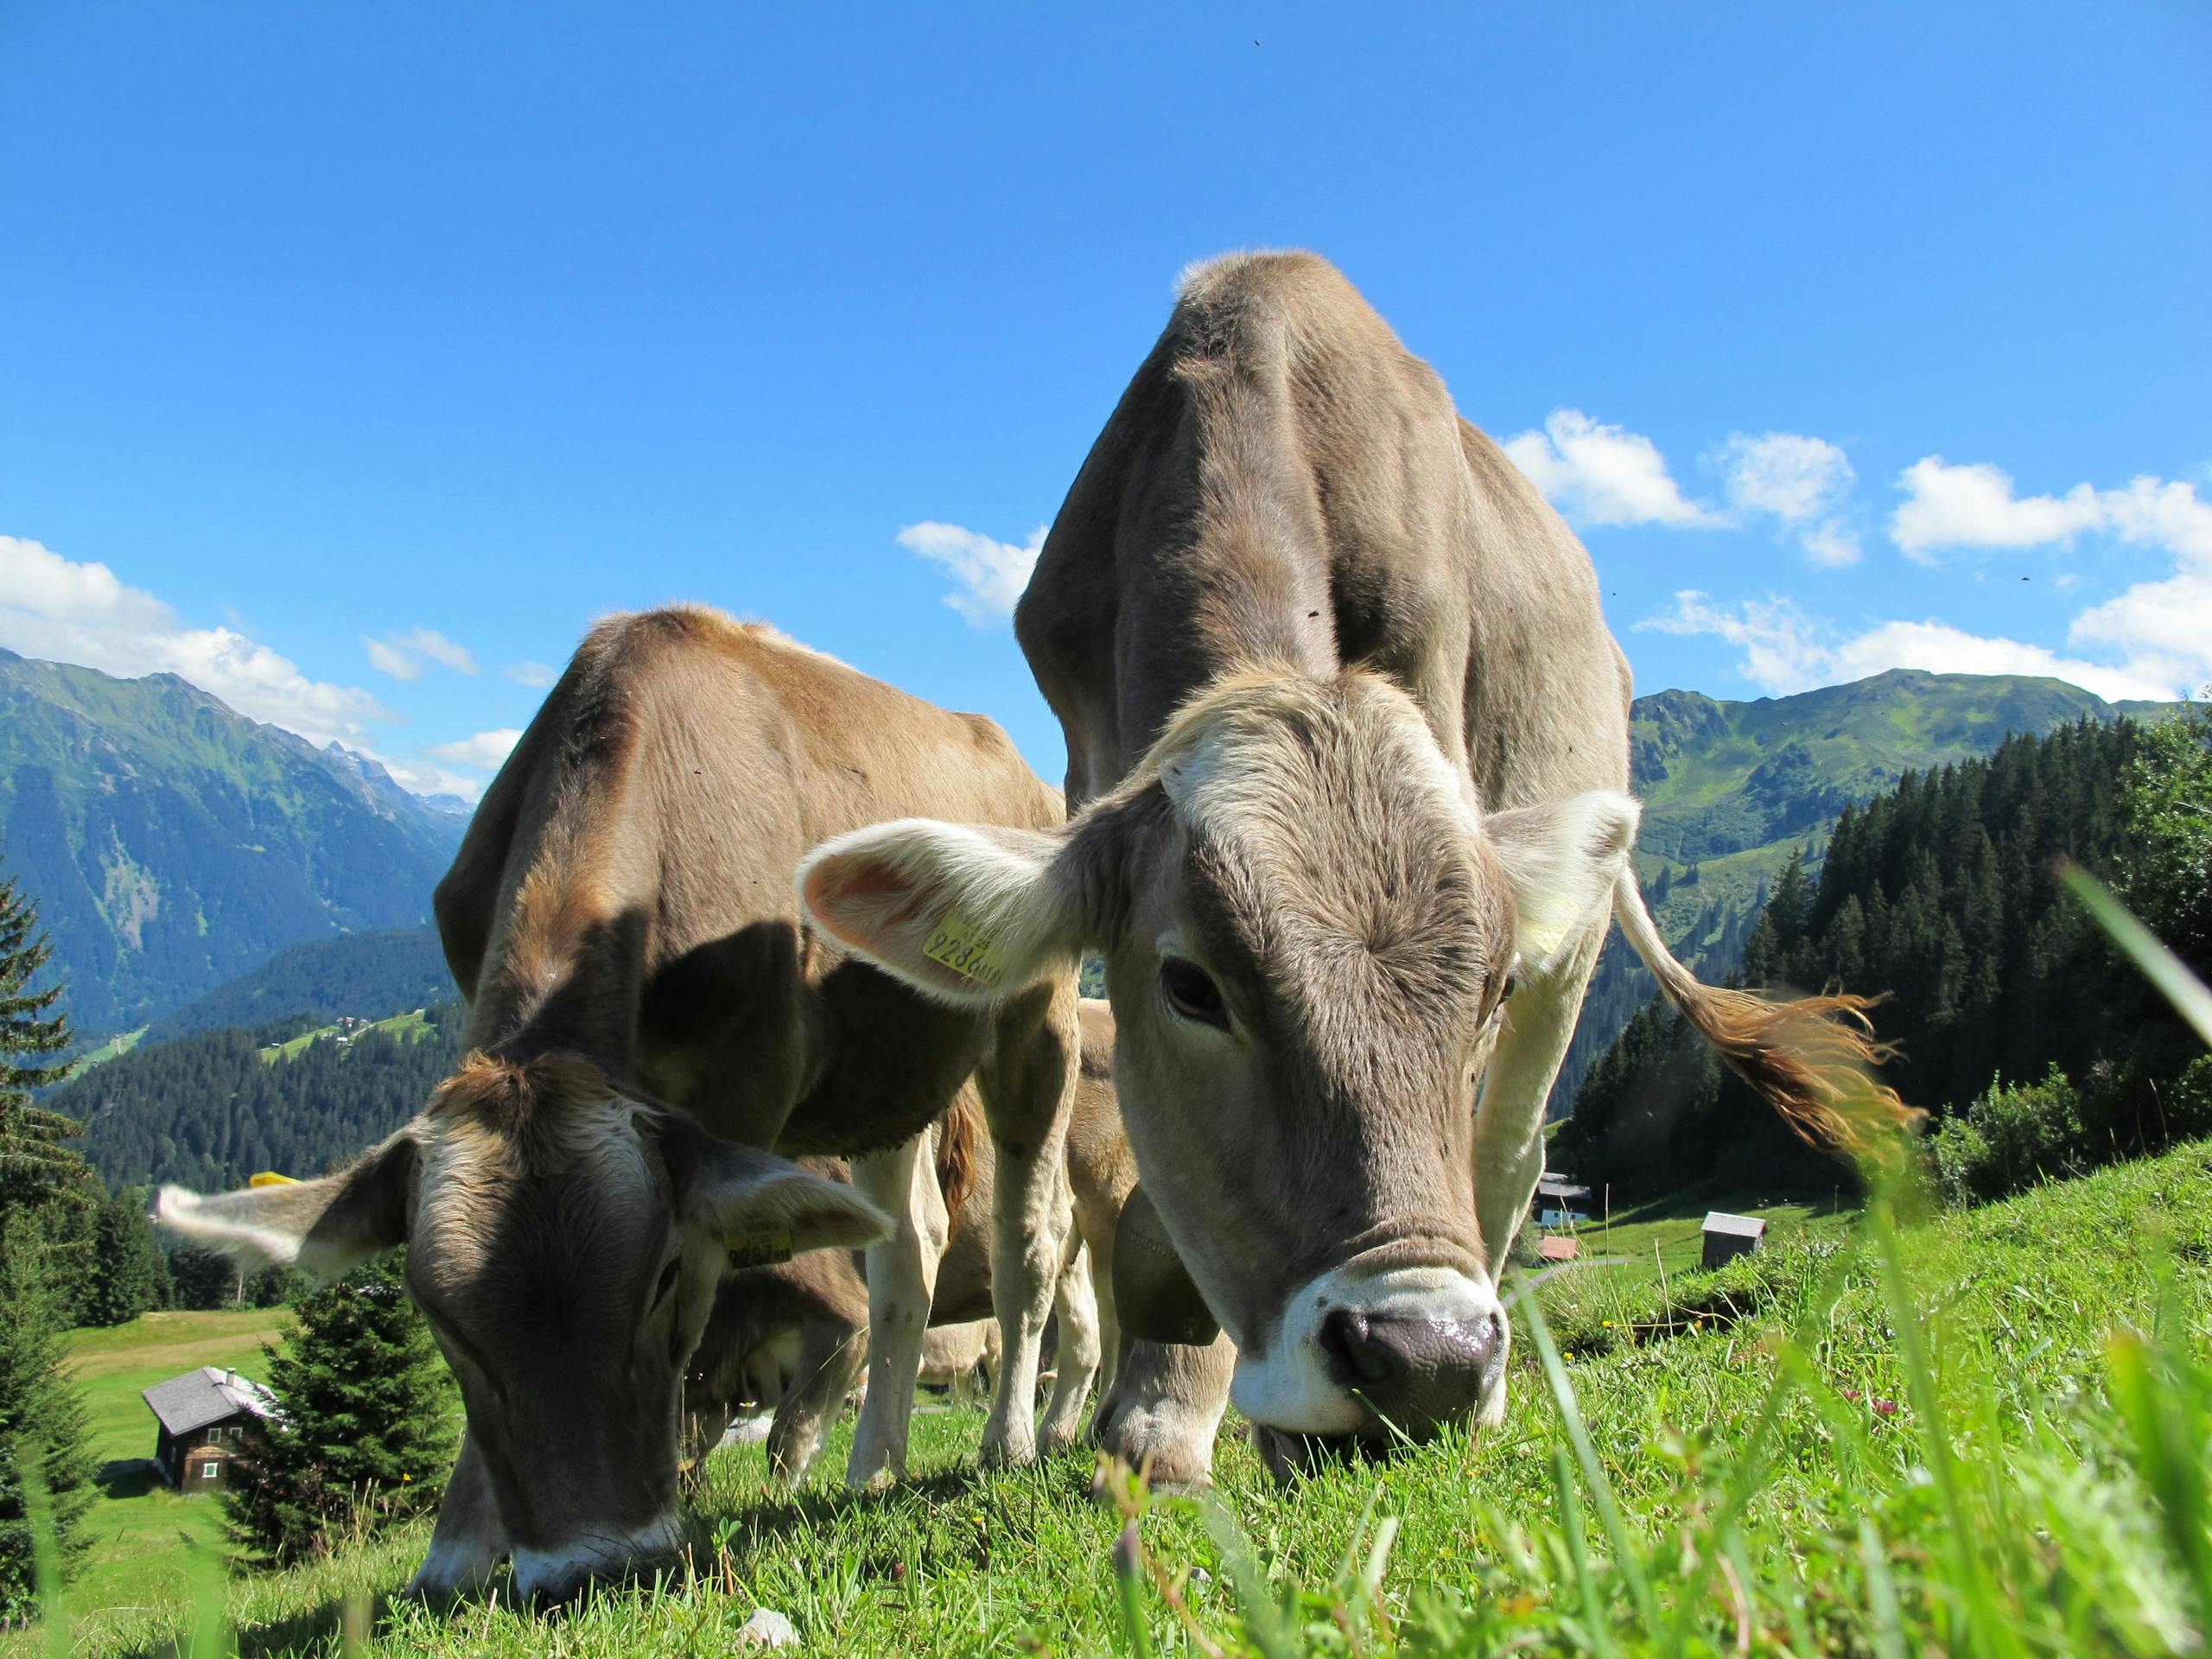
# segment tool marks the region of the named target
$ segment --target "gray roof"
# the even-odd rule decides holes
[[[1715,1211],[1707,1213],[1702,1230],[1707,1233],[1719,1233],[1756,1239],[1763,1236],[1767,1224],[1764,1219],[1740,1216],[1725,1212]]]
[[[1538,1192],[1541,1196],[1566,1198],[1589,1198],[1592,1195],[1592,1189],[1586,1185],[1575,1184],[1567,1177],[1547,1175],[1540,1178]]]
[[[142,1396],[164,1428],[174,1435],[181,1435],[245,1412],[266,1419],[277,1414],[275,1398],[266,1389],[233,1372],[211,1366],[200,1368],[142,1391]]]

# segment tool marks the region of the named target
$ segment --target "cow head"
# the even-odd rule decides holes
[[[1103,953],[1117,1030],[1116,1088],[1146,1191],[1208,1306],[1240,1349],[1233,1399],[1249,1419],[1287,1435],[1421,1438],[1471,1416],[1501,1382],[1504,1323],[1477,1227],[1471,1160],[1478,1084],[1503,1020],[1517,963],[1535,970],[1605,914],[1634,830],[1635,803],[1616,793],[1585,795],[1551,806],[1485,814],[1409,699],[1381,677],[1351,671],[1326,682],[1290,674],[1228,679],[1184,708],[1130,777],[1058,833],[1030,833],[912,820],[867,829],[818,848],[800,868],[801,899],[823,931],[925,991],[954,1001],[1001,996],[1093,948]]]
[[[709,1316],[726,1262],[870,1243],[887,1232],[886,1218],[851,1190],[774,1156],[716,1141],[680,1116],[625,1093],[586,1059],[556,1052],[518,1064],[472,1055],[416,1119],[347,1170],[322,1179],[202,1198],[173,1186],[161,1192],[159,1217],[188,1237],[248,1261],[291,1262],[321,1276],[404,1243],[409,1287],[461,1384],[470,1444],[489,1480],[500,1537],[456,1540],[443,1528],[417,1586],[441,1590],[511,1554],[518,1593],[554,1599],[667,1556],[677,1548],[677,1461],[683,1372]],[[447,1573],[441,1562],[470,1562],[469,1572]]]

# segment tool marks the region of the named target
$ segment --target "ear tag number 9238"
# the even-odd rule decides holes
[[[985,934],[957,909],[947,912],[924,946],[924,955],[957,974],[987,988],[995,987],[1003,979],[1005,968],[995,941]]]

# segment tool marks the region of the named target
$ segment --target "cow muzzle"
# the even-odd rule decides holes
[[[645,1574],[673,1562],[682,1541],[676,1516],[671,1514],[627,1534],[584,1534],[546,1548],[515,1548],[512,1555],[514,1591],[518,1599],[543,1607],[571,1602],[594,1584],[618,1582]]]
[[[1355,1441],[1376,1449],[1429,1440],[1447,1426],[1469,1421],[1501,1382],[1507,1334],[1503,1314],[1488,1283],[1447,1268],[1400,1268],[1370,1275],[1341,1267],[1313,1280],[1292,1296],[1274,1340],[1262,1351],[1241,1353],[1232,1396],[1239,1409],[1258,1427],[1283,1436]]]

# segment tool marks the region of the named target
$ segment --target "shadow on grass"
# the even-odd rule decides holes
[[[143,1497],[158,1486],[165,1485],[155,1461],[144,1459],[114,1459],[102,1465],[92,1478],[105,1498],[120,1499]]]

